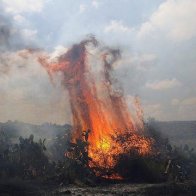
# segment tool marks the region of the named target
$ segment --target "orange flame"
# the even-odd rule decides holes
[[[96,166],[108,168],[113,167],[115,163],[115,160],[113,156],[123,152],[129,147],[130,148],[134,147],[138,149],[141,154],[149,153],[151,141],[138,134],[131,114],[129,111],[122,92],[115,88],[116,79],[112,77],[111,73],[113,68],[113,65],[120,56],[119,50],[108,49],[101,55],[101,59],[103,66],[101,77],[99,83],[95,82],[94,76],[89,69],[89,66],[87,52],[87,44],[91,43],[95,46],[97,45],[97,41],[93,38],[72,46],[65,54],[60,56],[55,63],[48,62],[48,57],[40,57],[39,61],[47,70],[50,76],[51,76],[53,72],[63,72],[63,84],[68,91],[70,104],[73,117],[73,131],[72,135],[73,141],[82,138],[82,131],[85,130],[90,129],[91,131],[89,135],[89,155],[92,159],[91,167]],[[131,137],[127,138],[123,143],[119,143],[113,138],[117,135],[125,134],[130,135],[131,132]]]

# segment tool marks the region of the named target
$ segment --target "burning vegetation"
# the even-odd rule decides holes
[[[119,50],[113,49],[106,47],[101,47],[94,37],[90,38],[74,45],[63,54],[54,59],[47,55],[43,55],[42,51],[35,50],[25,50],[19,54],[23,59],[27,59],[33,55],[46,70],[48,73],[52,82],[56,73],[60,73],[63,87],[67,90],[73,119],[72,126],[45,125],[28,127],[26,123],[24,126],[17,122],[13,123],[9,121],[0,125],[0,191],[6,194],[10,192],[15,194],[18,190],[14,191],[8,188],[23,187],[28,182],[34,186],[38,182],[43,185],[47,184],[47,192],[49,185],[64,185],[78,182],[90,185],[95,185],[101,182],[116,181],[143,182],[154,183],[171,181],[174,182],[182,182],[196,179],[195,173],[196,169],[196,156],[193,149],[190,149],[187,145],[182,148],[171,146],[168,139],[164,137],[152,127],[153,123],[145,123],[143,119],[143,111],[138,97],[135,98],[135,111],[130,112],[124,95],[115,76],[114,68],[121,56]],[[29,138],[24,138],[23,134],[19,134],[13,133],[16,127],[34,130],[35,137],[31,134]],[[37,134],[39,129],[42,136],[50,130],[55,130],[56,135],[51,139],[47,134],[46,139],[42,138],[36,141]],[[56,130],[62,130],[56,134]],[[35,187],[29,187],[34,191]],[[21,182],[21,185],[14,185]],[[47,144],[53,141],[51,145]],[[27,192],[29,196],[29,188]]]
[[[67,89],[69,97],[73,119],[72,142],[74,143],[79,139],[88,142],[87,150],[90,160],[88,165],[92,168],[110,169],[115,167],[117,156],[123,153],[127,153],[132,150],[136,150],[142,156],[151,153],[152,138],[144,136],[144,131],[141,117],[136,121],[130,112],[126,103],[122,90],[118,86],[117,80],[112,74],[114,65],[120,57],[120,51],[115,49],[107,48],[100,49],[99,54],[94,58],[99,58],[100,68],[96,75],[92,72],[96,65],[89,61],[91,55],[88,49],[88,47],[95,49],[98,45],[97,40],[93,37],[82,41],[78,44],[73,45],[68,51],[53,61],[51,61],[49,56],[39,57],[39,62],[46,68],[52,80],[54,72],[61,72],[63,76],[62,79],[62,85]],[[137,100],[138,111],[140,106]]]

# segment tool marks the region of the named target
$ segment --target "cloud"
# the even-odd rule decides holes
[[[12,1],[6,0],[2,0],[2,2],[5,8],[5,11],[12,14],[18,14],[26,12],[26,13],[33,12],[41,12],[43,8],[44,4],[44,2],[47,2],[43,0],[10,0]]]
[[[139,71],[146,71],[152,68],[155,64],[157,60],[157,56],[155,54],[151,53],[132,53],[126,52],[128,53],[122,53],[122,57],[116,64],[116,69],[120,69],[124,68],[131,69],[132,73],[133,71],[133,69],[135,69]]]
[[[35,29],[30,29],[26,28],[22,29],[17,28],[8,22],[7,24],[4,24],[0,22],[0,50],[3,51],[11,51],[16,50],[27,47],[35,47],[36,40],[37,36],[37,30]],[[1,17],[0,19],[2,19]]]
[[[79,7],[79,12],[82,13],[86,10],[87,6],[85,4],[81,4]]]
[[[22,28],[21,33],[23,37],[24,35],[25,39],[31,39],[31,40],[36,38],[37,32],[37,30],[33,29],[23,29]]]
[[[195,114],[196,108],[196,98],[194,95],[193,97],[189,97],[182,99],[177,99],[179,98],[172,99],[171,104],[172,105],[174,110],[175,110],[175,116],[176,116],[178,120],[195,120],[196,118],[196,112]]]
[[[61,45],[59,45],[55,47],[54,50],[50,55],[51,60],[56,58],[60,56],[61,55],[62,55],[67,52],[68,48],[65,47]]]
[[[16,16],[15,14],[13,18],[15,22],[16,21],[18,23],[22,23],[26,22],[26,20],[22,15],[18,14],[16,14]]]
[[[104,31],[105,33],[114,32],[121,32],[125,33],[133,31],[132,30],[131,28],[124,25],[122,21],[113,20],[111,21],[110,22],[105,28]]]
[[[168,0],[164,2],[163,2],[159,7],[151,16],[148,21],[142,24],[137,34],[139,38],[149,38],[149,36],[155,37],[158,36],[164,37],[165,36],[171,40],[176,41],[184,41],[196,37],[196,1],[194,0]]]
[[[191,106],[195,105],[196,107],[196,97],[190,97],[182,100],[176,99],[172,99],[172,100],[171,104],[175,106],[175,105],[184,106]]]
[[[146,86],[148,88],[155,90],[162,90],[169,89],[180,86],[181,85],[180,81],[176,80],[178,79],[172,78],[174,79],[169,80],[171,79],[167,79],[160,81],[158,81],[150,83],[146,83],[145,87]]]
[[[185,99],[181,102],[183,105],[196,105],[196,97],[193,97]]]
[[[173,98],[171,104],[175,106],[175,105],[179,105],[180,104],[180,100],[175,98],[174,100]]]
[[[98,8],[100,6],[100,2],[96,1],[98,0],[93,0],[92,2],[92,6],[96,8]]]
[[[157,58],[158,57],[154,54],[150,53],[145,53],[147,54],[137,54],[132,57],[131,62],[138,70],[146,71],[148,69],[153,65],[154,65]]]
[[[11,51],[21,49],[27,47],[31,47],[35,46],[36,37],[37,33],[37,30],[33,28],[23,15],[18,13],[12,15],[12,14],[6,12],[5,9],[6,6],[1,2],[0,5],[0,13],[1,11],[0,20],[0,50],[3,51]],[[11,1],[5,1],[9,3]]]
[[[20,36],[22,38],[21,42],[22,40],[21,44],[23,44],[23,48],[27,47],[28,48],[34,48],[37,42],[37,33],[38,33],[37,29],[33,29],[23,28],[25,29],[17,30],[19,32],[17,32]]]

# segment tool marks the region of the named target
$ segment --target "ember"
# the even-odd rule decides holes
[[[68,91],[70,104],[73,117],[73,128],[72,137],[73,143],[77,139],[83,139],[83,130],[90,130],[86,136],[89,142],[88,153],[92,160],[89,164],[90,167],[111,168],[115,166],[115,156],[133,148],[137,149],[139,154],[143,155],[149,153],[151,148],[151,140],[142,136],[138,129],[144,127],[141,125],[142,119],[138,122],[134,122],[133,117],[129,110],[122,92],[116,86],[117,80],[112,76],[113,66],[120,57],[120,51],[112,49],[103,49],[99,54],[99,58],[101,62],[102,69],[99,73],[99,80],[97,80],[95,75],[92,73],[91,69],[94,65],[89,63],[88,54],[88,46],[97,47],[98,43],[94,37],[83,41],[78,44],[74,45],[64,54],[58,57],[58,58],[55,62],[51,62],[49,56],[40,57],[39,61],[46,69],[51,77],[54,72],[63,72],[63,79],[62,83]],[[127,136],[122,138],[121,136]],[[118,176],[113,178],[119,178]],[[137,105],[139,104],[137,100]]]

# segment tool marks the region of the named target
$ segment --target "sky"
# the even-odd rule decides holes
[[[66,92],[57,80],[55,85],[51,84],[50,80],[45,70],[32,57],[25,60],[20,56],[25,52],[25,48],[36,48],[43,49],[54,56],[64,51],[73,44],[78,42],[85,38],[87,35],[92,34],[103,44],[111,47],[119,48],[122,53],[122,57],[115,69],[118,78],[124,90],[125,95],[128,102],[135,96],[140,97],[146,120],[149,116],[161,121],[180,120],[196,120],[196,15],[196,0],[83,0],[0,0],[0,117],[0,121],[15,120],[39,124],[44,122],[48,122],[61,124],[71,121],[70,109]]]

